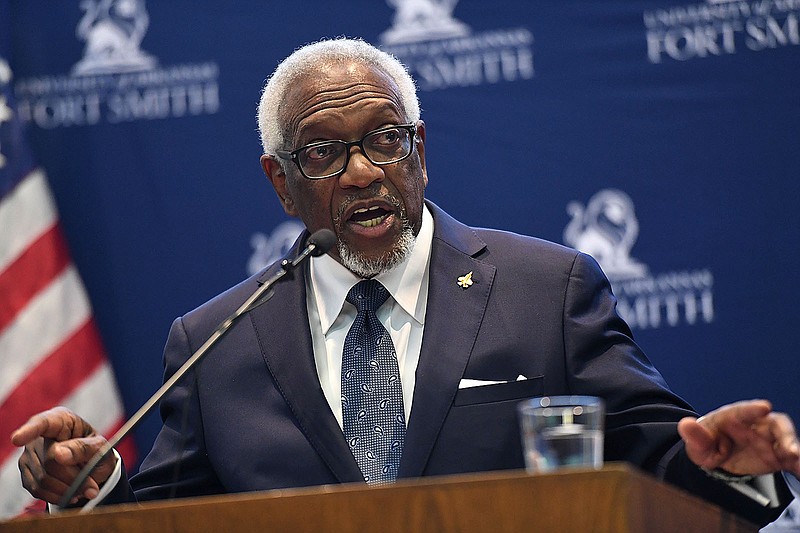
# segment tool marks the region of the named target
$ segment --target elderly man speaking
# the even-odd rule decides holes
[[[182,381],[161,403],[163,427],[137,475],[128,482],[116,455],[101,462],[73,501],[117,502],[351,482],[379,485],[401,478],[523,467],[515,405],[522,399],[544,395],[589,395],[601,397],[607,404],[605,460],[628,462],[760,524],[774,520],[792,498],[788,486],[800,472],[800,451],[792,421],[761,399],[727,405],[700,418],[669,388],[632,339],[631,331],[618,314],[608,281],[592,258],[571,249],[530,237],[463,225],[424,197],[429,177],[425,157],[426,131],[412,78],[396,59],[360,40],[339,39],[317,42],[297,50],[279,65],[264,87],[257,116],[264,151],[260,162],[286,213],[300,219],[307,228],[287,257],[295,257],[311,233],[326,227],[336,235],[336,246],[275,287],[272,299],[254,309],[221,340],[192,375]],[[76,414],[58,407],[35,416],[12,435],[13,444],[26,447],[20,460],[23,484],[34,496],[56,503],[78,471],[106,440]],[[280,266],[278,262],[175,321],[165,348],[165,377],[171,376],[198,346]],[[464,379],[491,382],[483,387],[459,388]]]

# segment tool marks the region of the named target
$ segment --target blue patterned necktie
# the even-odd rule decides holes
[[[343,430],[350,448],[364,476],[365,481],[370,484],[383,484],[392,482],[396,479],[406,430],[399,370],[396,352],[389,333],[378,320],[375,312],[388,298],[389,294],[385,287],[375,280],[364,280],[351,288],[346,299],[357,308],[358,313],[345,339],[343,351],[341,380],[342,384]]]

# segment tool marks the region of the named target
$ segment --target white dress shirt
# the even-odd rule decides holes
[[[419,361],[428,295],[429,263],[433,234],[433,219],[426,206],[423,210],[422,226],[411,251],[402,263],[374,278],[385,286],[391,297],[375,314],[390,334],[398,358],[406,424],[409,419],[413,397],[416,369]],[[345,338],[357,314],[356,307],[345,301],[349,289],[362,280],[328,255],[313,257],[310,262],[310,274],[307,278],[307,307],[317,373],[325,396],[338,423],[342,428],[341,381],[342,354]]]

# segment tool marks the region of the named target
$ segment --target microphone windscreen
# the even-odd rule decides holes
[[[332,248],[336,241],[336,236],[332,230],[323,228],[313,233],[309,238],[306,245],[314,244],[315,248],[311,251],[311,255],[316,257],[322,255]]]

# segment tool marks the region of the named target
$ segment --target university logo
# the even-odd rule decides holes
[[[82,56],[72,67],[69,75],[50,74],[18,80],[14,87],[19,118],[43,129],[176,118],[217,113],[220,107],[218,82],[219,66],[213,61],[160,66],[157,59],[142,48],[142,41],[151,22],[144,0],[83,0],[80,4],[83,14],[74,31],[75,36],[85,43]],[[50,42],[57,42],[61,36],[53,35]]]
[[[631,327],[641,329],[693,325],[713,322],[714,316],[713,276],[708,268],[654,273],[643,263],[631,256],[632,249],[639,235],[639,226],[632,199],[622,191],[611,189],[604,189],[592,196],[585,206],[579,202],[573,201],[568,204],[567,211],[572,218],[565,228],[563,239],[566,244],[592,256],[596,259],[609,279],[618,302],[618,311]]]
[[[294,220],[289,220],[281,223],[273,229],[272,233],[268,235],[260,232],[253,234],[250,242],[253,249],[253,252],[247,263],[247,271],[249,276],[257,273],[285,255],[291,247],[304,228],[304,225]]]
[[[636,277],[640,278],[647,274],[647,267],[630,256],[631,250],[637,239],[639,229],[632,202],[626,194],[620,191],[608,189],[596,193],[585,207],[579,202],[571,202],[566,208],[572,219],[565,229],[563,238],[565,243],[592,256],[599,262],[607,276],[616,279]]]
[[[380,36],[381,42],[388,45],[421,41],[433,39],[441,39],[468,36],[471,32],[467,25],[453,18],[452,12],[458,0],[387,0],[388,4],[396,10],[392,27]]]
[[[149,24],[149,17],[142,0],[84,0],[80,6],[85,12],[76,29],[77,36],[86,43],[83,57],[72,69],[72,75],[85,75],[140,71],[154,69],[157,64],[156,59],[139,48]]]
[[[684,61],[736,54],[742,51],[757,52],[784,47],[800,45],[800,3],[795,0],[706,0],[706,2],[686,5],[673,5],[645,11],[643,15],[647,48],[647,58],[650,63],[657,64],[672,61]]]
[[[395,11],[391,27],[380,35],[381,48],[403,62],[415,78],[421,90],[433,90],[528,80],[534,76],[533,55],[533,34],[526,28],[503,29],[475,32],[466,24],[453,15],[458,0],[385,0]]]

